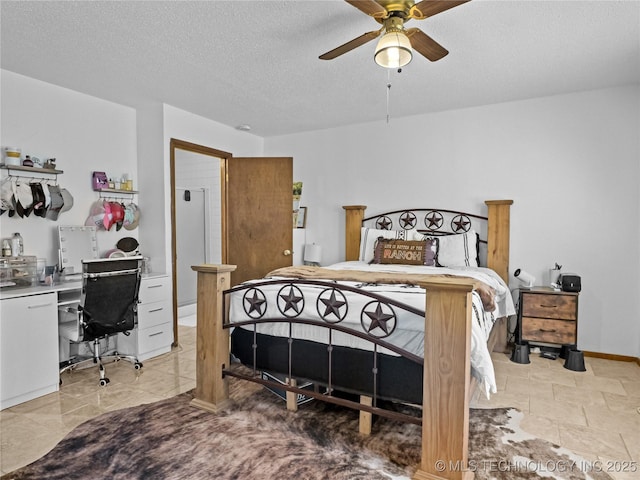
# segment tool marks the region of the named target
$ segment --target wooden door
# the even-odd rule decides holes
[[[293,230],[292,209],[293,159],[289,157],[242,158],[230,157],[227,161],[226,204],[226,258],[222,262],[238,266],[231,276],[231,285],[236,285],[248,279],[261,278],[273,269],[292,265]]]

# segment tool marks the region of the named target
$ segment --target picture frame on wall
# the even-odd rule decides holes
[[[306,227],[307,207],[299,207],[297,214],[296,228],[304,228]]]

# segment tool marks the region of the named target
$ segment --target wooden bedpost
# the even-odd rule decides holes
[[[227,405],[229,396],[228,381],[222,375],[222,369],[229,366],[230,356],[230,347],[229,330],[222,328],[224,319],[223,310],[223,291],[231,287],[230,278],[230,273],[236,269],[236,265],[215,265],[205,264],[191,267],[197,274],[197,339],[196,382],[195,397],[191,403],[201,408],[215,412]]]
[[[468,445],[469,431],[470,369],[472,284],[462,279],[454,284],[439,284],[435,282],[421,285],[426,291],[425,340],[423,391],[421,463],[412,480],[472,480],[475,474],[468,469]]]
[[[364,218],[364,212],[367,206],[359,205],[352,205],[343,207],[346,213],[345,224],[345,261],[356,261],[359,259],[360,251],[360,239],[362,223]]]
[[[487,266],[497,272],[508,285],[509,281],[509,253],[510,231],[510,207],[513,203],[513,200],[488,200],[484,202],[488,207],[487,242],[488,247],[487,256]]]

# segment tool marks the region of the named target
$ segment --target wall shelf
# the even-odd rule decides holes
[[[134,190],[130,190],[112,189],[106,188],[108,189],[95,190],[100,193],[115,194],[127,194],[134,195],[138,193],[138,191]]]
[[[0,169],[5,169],[9,171],[24,172],[28,172],[37,174],[41,174],[56,175],[65,173],[61,170],[44,168],[13,165],[0,165]],[[28,175],[22,175],[18,174],[17,176],[30,176]]]
[[[129,190],[113,189],[108,188],[95,191],[99,194],[99,198],[112,201],[116,200],[131,202],[133,198],[138,192],[134,190]]]

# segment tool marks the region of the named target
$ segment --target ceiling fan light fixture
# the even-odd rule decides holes
[[[394,29],[386,32],[380,39],[376,47],[374,58],[375,62],[379,65],[386,68],[400,68],[408,64],[412,59],[412,52],[410,40],[403,31]]]

